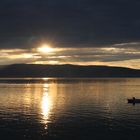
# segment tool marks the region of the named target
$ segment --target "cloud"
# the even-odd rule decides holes
[[[111,46],[107,47],[108,46],[102,47],[97,47],[91,48],[93,47],[85,48],[83,47],[79,49],[78,47],[76,48],[57,48],[55,47],[53,48],[53,52],[47,53],[42,52],[38,52],[38,49],[33,48],[25,49],[1,49],[0,51],[0,55],[1,63],[9,64],[14,63],[42,63],[47,64],[53,63],[53,65],[56,61],[56,64],[65,64],[69,63],[74,64],[82,64],[84,65],[97,63],[106,64],[106,63],[111,64],[116,64],[116,65],[120,64],[120,60],[122,62],[129,61],[132,67],[132,60],[134,60],[137,62],[136,64],[133,61],[133,66],[135,65],[135,67],[138,62],[136,61],[140,59],[140,48],[138,47],[139,43],[135,43],[131,42],[129,43],[115,44]]]
[[[0,60],[1,64],[22,63],[35,63],[44,62],[48,63],[50,62],[88,64],[100,63],[101,64],[121,65],[122,63],[127,61],[127,65],[138,64],[139,60],[140,46],[140,15],[139,17],[140,9],[140,2],[137,0],[113,0],[115,1],[110,0],[106,1],[102,0],[60,0],[62,1],[54,0],[1,0],[0,9],[0,15],[1,19],[0,28]],[[40,53],[36,52],[36,47],[44,43],[50,43],[55,49],[55,53],[45,55]]]
[[[112,1],[110,0],[106,1],[102,0],[60,0],[62,1],[54,0],[12,0],[12,2],[9,0],[1,0],[0,9],[1,16],[0,33],[0,48],[29,48],[33,47],[32,42],[30,45],[30,39],[33,43],[35,40],[40,40],[40,38],[46,38],[46,40],[52,40],[56,43],[61,47],[68,47],[77,46],[81,47],[86,45],[88,47],[104,46],[106,45],[119,44],[123,42],[135,42],[140,41],[139,39],[140,33],[138,29],[140,28],[140,19],[139,15],[140,11],[140,2],[136,0],[116,0]],[[32,38],[36,37],[33,42]]]

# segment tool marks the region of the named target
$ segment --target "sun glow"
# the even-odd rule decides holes
[[[54,51],[54,49],[49,46],[50,45],[45,44],[43,45],[37,49],[39,52],[44,53],[49,53]]]

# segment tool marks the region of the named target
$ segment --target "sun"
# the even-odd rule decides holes
[[[52,49],[49,45],[45,44],[43,45],[37,49],[39,52],[44,53],[49,53],[54,51],[53,48]]]

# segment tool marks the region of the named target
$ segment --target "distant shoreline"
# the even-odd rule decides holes
[[[123,67],[118,67],[100,66],[88,66],[70,65],[47,65],[29,64],[16,64],[12,65],[6,66],[0,69],[0,78],[46,78],[88,78],[129,78],[140,78],[140,70],[127,68]]]
[[[30,80],[34,79],[32,80],[37,79],[47,80],[52,79],[124,79],[122,78],[129,79],[133,79],[134,78],[134,79],[138,78],[139,80],[140,77],[4,77],[0,77],[0,80],[19,80],[17,79],[21,80],[20,79]]]

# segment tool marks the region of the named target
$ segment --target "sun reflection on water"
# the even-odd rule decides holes
[[[51,111],[52,105],[52,100],[50,99],[49,92],[49,85],[48,84],[44,84],[43,89],[43,95],[41,105],[42,113],[41,113],[43,116],[43,122],[45,125],[45,129],[47,129],[47,127],[49,120],[49,116]]]

